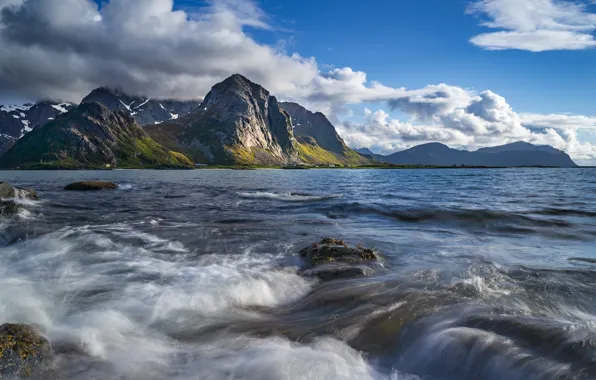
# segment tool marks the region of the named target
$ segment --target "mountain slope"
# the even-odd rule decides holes
[[[47,101],[43,101],[33,105],[29,104],[18,106],[0,105],[0,156],[11,147],[20,138],[26,133],[66,112],[74,107],[72,104]]]
[[[369,160],[348,147],[343,140],[338,134],[335,128],[323,113],[318,112],[314,113],[296,103],[288,102],[283,102],[279,104],[291,116],[293,127],[293,132],[299,144],[300,157],[307,162],[319,164],[337,163],[350,164],[367,164]]]
[[[246,164],[279,165],[299,162],[297,143],[292,133],[289,115],[279,107],[276,98],[270,95],[268,91],[239,74],[235,74],[213,87],[197,111],[178,120],[176,124],[168,123],[155,126],[146,126],[148,133],[165,145],[179,147],[195,161],[214,164]]]
[[[424,144],[380,158],[385,162],[396,164],[408,165],[467,166],[482,166],[497,167],[520,166],[539,166],[572,167],[577,166],[566,153],[549,146],[536,146],[522,142],[518,142],[501,146],[480,149],[474,152],[465,151],[453,149],[443,144],[437,143]]]
[[[193,163],[181,154],[169,151],[154,141],[135,121],[131,116],[121,112],[112,112],[99,103],[86,103],[58,117],[54,120],[28,133],[16,142],[14,146],[0,158],[0,167],[7,168],[91,168],[120,167],[192,167]]]
[[[129,113],[139,124],[143,125],[159,123],[174,120],[187,115],[196,110],[200,103],[199,101],[156,100],[143,97],[130,96],[119,90],[105,87],[101,87],[94,90],[82,100],[81,104],[96,102],[102,104],[112,111],[119,111]]]

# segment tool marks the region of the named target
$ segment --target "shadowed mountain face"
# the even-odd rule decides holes
[[[370,149],[366,148],[359,148],[353,150],[360,154],[365,156],[369,156],[373,157],[375,155]]]
[[[101,87],[94,90],[82,100],[81,104],[96,102],[102,104],[112,111],[118,111],[125,112],[133,116],[138,123],[142,125],[159,123],[167,121],[171,121],[187,115],[196,110],[201,101],[156,100],[143,97],[130,96],[119,90]]]
[[[48,101],[43,101],[32,105],[30,104],[19,106],[0,105],[0,156],[14,145],[14,143],[26,133],[43,124],[54,119],[59,115],[66,112],[74,107],[74,104]]]
[[[485,148],[472,152],[453,149],[443,144],[437,143],[424,144],[386,156],[375,156],[380,160],[389,163],[407,165],[467,166],[486,166],[493,167],[518,166],[576,167],[577,166],[566,153],[549,146],[536,146],[522,141],[501,146]]]
[[[338,133],[333,125],[323,113],[318,112],[314,113],[296,103],[288,102],[283,102],[279,104],[292,117],[293,131],[294,135],[300,143],[318,147],[336,156],[336,160],[342,163],[349,164],[365,164],[368,160],[360,155],[348,147]]]
[[[181,154],[168,151],[150,138],[131,116],[123,112],[113,112],[99,103],[85,103],[27,134],[17,141],[15,145],[0,158],[0,168],[88,168],[123,167],[191,167],[193,163]]]

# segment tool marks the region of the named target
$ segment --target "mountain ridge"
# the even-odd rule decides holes
[[[112,112],[101,103],[84,103],[40,127],[33,130],[18,140],[10,150],[0,157],[0,167],[32,169],[36,168],[91,169],[125,167],[129,168],[144,167],[175,168],[190,168],[194,164],[181,154],[167,150],[153,140],[149,136],[130,115],[124,112]]]
[[[519,141],[498,146],[482,148],[475,151],[459,150],[451,148],[444,144],[435,142],[418,145],[408,149],[387,155],[373,155],[378,161],[400,165],[422,165],[445,166],[476,166],[499,167],[532,166],[555,167],[578,167],[568,155],[562,151],[547,145],[535,145]]]

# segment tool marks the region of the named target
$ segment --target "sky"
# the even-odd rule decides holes
[[[78,102],[94,88],[102,85],[118,87],[131,94],[162,98],[194,99],[204,97],[213,85],[234,73],[241,73],[271,91],[280,100],[297,101],[313,111],[325,112],[346,142],[354,148],[367,147],[378,153],[389,153],[427,142],[441,142],[456,148],[473,149],[516,141],[552,145],[569,153],[579,164],[596,165],[596,0],[308,0],[294,1],[268,0],[97,0],[0,0],[0,104],[53,99]]]

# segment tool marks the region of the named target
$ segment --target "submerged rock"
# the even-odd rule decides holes
[[[52,350],[50,344],[45,338],[41,336],[39,331],[32,326],[21,324],[4,324],[0,326],[0,378],[15,376],[28,377],[35,375],[43,370],[47,367],[52,356]]]
[[[347,278],[370,275],[375,272],[369,265],[379,260],[378,253],[373,250],[359,246],[353,248],[348,246],[343,241],[330,238],[324,238],[320,243],[316,243],[300,251],[300,256],[306,260],[306,269],[303,273],[310,276],[316,276],[325,281],[334,279]]]
[[[65,187],[65,190],[76,191],[87,191],[106,190],[110,190],[117,189],[118,185],[114,183],[110,182],[102,181],[82,181],[80,182],[72,183]]]
[[[0,182],[0,199],[11,198],[21,199],[38,200],[39,198],[35,190],[31,189],[20,188],[11,186],[8,182]]]

